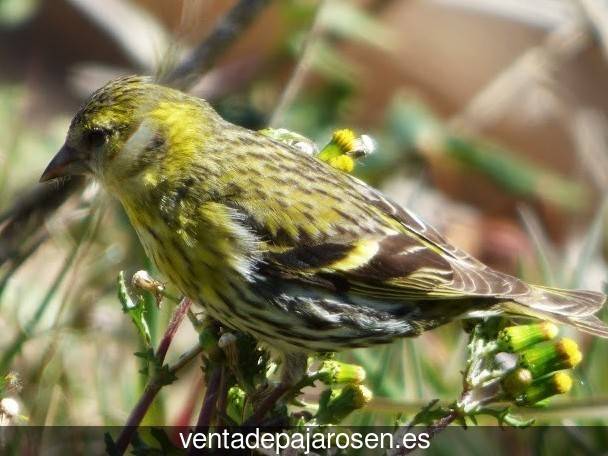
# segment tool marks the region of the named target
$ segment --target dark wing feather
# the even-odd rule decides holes
[[[407,219],[403,222],[403,233],[384,236],[370,236],[351,241],[314,243],[308,239],[278,253],[269,253],[266,257],[266,271],[273,269],[275,274],[288,275],[291,280],[300,279],[310,283],[316,277],[324,284],[340,282],[342,288],[373,298],[398,300],[457,299],[467,296],[483,297],[501,295],[515,296],[529,293],[529,287],[518,279],[493,271],[466,254],[449,245],[438,233],[417,219]],[[415,222],[417,230],[428,235],[422,236],[410,229],[409,220]],[[365,256],[360,250],[367,250],[372,252]]]
[[[553,290],[528,285],[518,279],[493,270],[448,242],[433,228],[405,209],[389,200],[380,193],[352,176],[341,173],[323,163],[267,140],[258,142],[264,151],[259,162],[263,167],[257,173],[266,177],[260,185],[270,181],[276,183],[258,192],[256,187],[234,201],[235,206],[243,215],[241,222],[260,239],[262,260],[259,264],[259,272],[311,285],[356,293],[363,298],[397,301],[443,299],[459,300],[465,297],[492,297],[507,310],[509,301],[517,305],[516,311],[529,315],[539,314],[570,323],[587,331],[603,335],[607,331],[592,314],[604,304],[605,296],[599,293]],[[267,160],[274,157],[281,166]],[[274,151],[267,151],[272,143]]]
[[[380,248],[374,256],[359,267],[353,268],[339,267],[340,262],[356,252],[357,248],[353,245],[320,244],[310,248],[301,246],[279,254],[271,254],[266,257],[264,271],[286,278],[352,292],[378,299],[408,300],[460,299],[464,296],[477,297],[513,296],[529,294],[529,287],[517,279],[488,269],[478,270],[468,264],[461,264],[456,261],[450,261],[430,248],[421,245],[415,250],[409,252],[406,250],[396,251],[385,246],[397,244],[401,241],[408,242],[412,239],[405,235],[395,235],[379,243]]]

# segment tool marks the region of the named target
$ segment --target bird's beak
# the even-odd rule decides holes
[[[40,178],[39,182],[45,182],[56,178],[90,173],[90,168],[85,161],[81,154],[76,150],[70,146],[64,145],[54,157],[49,164]]]

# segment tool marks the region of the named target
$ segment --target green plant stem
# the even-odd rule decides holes
[[[430,440],[437,434],[442,431],[459,417],[459,411],[455,408],[451,408],[449,412],[437,420],[432,424],[426,427],[426,431]],[[409,449],[404,446],[389,453],[392,456],[400,456],[410,454],[416,447]],[[409,432],[416,423],[415,420],[409,426],[404,426],[394,433],[395,437],[404,432]],[[425,413],[431,409],[440,401],[434,400],[423,408],[420,413]],[[400,437],[394,440],[401,440]]]

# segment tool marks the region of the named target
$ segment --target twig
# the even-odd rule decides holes
[[[289,385],[285,383],[279,383],[268,396],[262,402],[255,411],[243,424],[243,426],[254,426],[259,424],[259,423],[269,411],[273,408],[277,401],[281,399],[290,389]]]
[[[599,43],[600,42],[605,58],[608,59],[608,8],[605,2],[594,0],[577,0],[577,2],[580,6],[586,18],[592,25],[596,32]]]
[[[274,127],[281,122],[285,113],[286,109],[290,106],[303,84],[310,68],[310,61],[313,54],[314,47],[313,45],[322,33],[322,23],[321,19],[323,10],[328,0],[322,0],[316,11],[312,25],[305,39],[298,62],[285,87],[269,122],[269,126]]]
[[[220,424],[226,424],[222,423],[226,415],[226,411],[228,403],[228,391],[229,387],[228,378],[228,372],[224,365],[222,372],[222,378],[218,392],[218,396],[216,408],[217,408],[217,414],[218,418],[223,420]]]
[[[157,349],[156,356],[159,363],[162,364],[163,362],[169,347],[177,330],[181,324],[189,309],[192,303],[192,301],[188,298],[183,298],[174,313],[162,339]]]
[[[68,0],[72,5],[83,12],[87,19],[95,23],[110,35],[114,41],[120,46],[131,62],[141,69],[148,71],[153,67],[158,55],[158,50],[166,48],[170,40],[169,34],[165,29],[159,19],[134,2],[127,2],[120,0],[105,0],[101,2],[94,0]],[[132,33],[136,29],[139,33]]]
[[[162,387],[161,383],[151,381],[147,385],[140,399],[131,413],[126,423],[116,441],[114,455],[123,455],[132,439],[139,425],[156,396]]]
[[[114,449],[116,454],[120,455],[124,454],[136,431],[141,422],[156,396],[165,383],[161,377],[161,375],[155,374],[149,381],[140,399],[129,416],[126,423],[116,441]],[[183,298],[179,305],[175,311],[156,352],[156,360],[161,367],[168,349],[179,326],[183,320],[192,302],[187,298]],[[196,350],[190,350],[187,354],[187,361],[193,359],[196,355]],[[181,368],[187,364],[182,357],[176,364]],[[169,373],[175,373],[176,369],[168,368]]]
[[[429,440],[442,431],[460,416],[456,408],[452,408],[448,413],[430,425],[425,428],[426,432],[428,435]],[[401,456],[409,454],[414,451],[417,447],[410,448],[403,446],[390,452],[390,456]],[[408,426],[404,426],[394,434],[396,437],[400,435],[400,432],[410,432],[415,424],[415,418]],[[431,410],[438,402],[438,400],[433,400],[421,410],[417,416]]]
[[[168,370],[170,374],[174,374],[188,364],[201,353],[203,349],[201,345],[197,343],[197,344],[187,351],[182,354],[179,358],[174,364],[170,366]]]
[[[198,431],[209,426],[216,412],[218,399],[221,388],[220,387],[223,376],[224,377],[223,373],[224,369],[222,365],[217,365],[212,368],[207,382],[207,386],[203,402],[196,426],[196,431]]]
[[[420,410],[414,417],[410,422],[407,427],[403,428],[407,431],[411,430],[418,422],[419,418],[423,416],[424,416],[428,413],[439,403],[439,399],[433,399],[427,404],[422,408]]]
[[[236,38],[241,34],[268,2],[268,0],[240,0],[220,21],[210,35],[196,48],[192,52],[188,58],[167,75],[166,82],[182,89],[190,88],[197,81],[201,74],[208,70],[217,59]]]
[[[452,409],[448,414],[441,418],[431,425],[426,428],[429,434],[429,438],[433,437],[437,434],[445,429],[445,428],[459,417],[458,410]]]
[[[557,283],[553,266],[558,263],[554,260],[558,257],[540,221],[534,212],[526,205],[519,205],[518,212],[525,229],[535,248],[538,256],[541,269],[543,273],[545,282],[550,285]]]
[[[521,90],[529,85],[531,76],[538,77],[539,73],[555,67],[567,61],[582,51],[592,43],[592,37],[586,21],[581,18],[575,18],[561,25],[549,33],[540,45],[529,49],[492,80],[469,101],[464,109],[450,120],[450,127],[467,129],[468,131],[479,130],[496,120],[513,101],[519,99],[516,95]]]
[[[70,195],[83,187],[84,180],[80,177],[75,177],[59,185],[56,184],[36,187],[22,197],[18,199],[12,207],[0,215],[0,223],[5,223],[0,230],[0,265],[11,259],[18,264],[23,263],[27,257],[36,251],[36,249],[25,252],[19,252],[21,246],[26,245],[26,240],[34,237],[44,242],[46,239],[40,233],[47,233],[44,220],[64,203]]]

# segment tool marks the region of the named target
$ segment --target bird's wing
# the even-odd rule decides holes
[[[251,183],[239,188],[238,198],[222,198],[241,212],[243,223],[264,242],[263,268],[265,272],[308,282],[331,283],[368,295],[407,299],[460,298],[467,296],[515,295],[527,291],[527,285],[516,279],[493,271],[467,254],[448,243],[438,232],[408,211],[384,197],[381,193],[349,174],[343,173],[318,160],[265,137],[255,138],[260,144],[260,151],[248,152],[250,156],[255,154],[256,161],[249,160],[250,167]],[[239,182],[244,177],[235,171],[230,181]]]
[[[312,245],[301,245],[279,252],[272,252],[266,255],[266,269],[287,279],[331,286],[338,290],[354,292],[376,298],[400,300],[458,299],[467,296],[485,297],[502,295],[511,297],[528,293],[528,286],[519,280],[486,267],[482,268],[475,264],[449,257],[435,245],[410,234],[401,233],[378,239],[363,239],[350,243],[335,243],[329,242]]]
[[[355,236],[349,236],[317,242],[307,238],[298,240],[291,246],[268,252],[265,257],[265,271],[285,278],[319,284],[353,292],[380,299],[410,300],[433,299],[456,299],[465,296],[502,296],[515,297],[529,293],[528,285],[515,278],[491,269],[469,255],[448,243],[436,230],[408,211],[387,199],[380,193],[363,184],[361,191],[367,192],[367,201],[378,209],[379,213],[391,220],[398,229],[394,234],[359,233]]]

